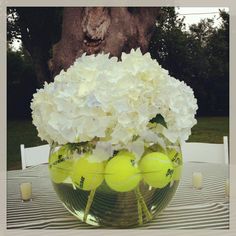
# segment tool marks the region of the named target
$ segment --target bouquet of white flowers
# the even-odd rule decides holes
[[[195,114],[198,107],[192,89],[184,83],[170,76],[147,52],[144,56],[138,48],[137,50],[131,50],[130,54],[123,53],[120,61],[115,57],[109,58],[109,54],[102,54],[86,56],[85,54],[78,58],[72,66],[55,77],[54,82],[47,84],[35,94],[31,103],[33,122],[37,129],[39,137],[51,144],[49,166],[51,178],[58,194],[68,209],[85,222],[98,225],[121,226],[129,226],[149,221],[153,216],[165,207],[176,189],[181,176],[182,159],[180,143],[188,138],[191,133],[192,126],[196,124]],[[93,221],[88,220],[92,217]]]
[[[31,105],[32,111],[33,123],[37,128],[39,137],[49,143],[56,142],[59,144],[74,143],[97,140],[97,150],[104,149],[107,155],[95,155],[103,160],[108,159],[112,150],[119,150],[125,147],[136,153],[138,158],[142,155],[143,145],[147,142],[155,143],[159,141],[162,134],[171,142],[187,140],[191,132],[192,126],[196,124],[195,116],[197,108],[197,102],[194,96],[192,89],[184,83],[170,76],[167,70],[163,69],[155,60],[152,60],[149,53],[142,55],[140,49],[135,50],[131,50],[130,54],[123,53],[120,61],[115,57],[109,58],[109,54],[103,54],[86,56],[85,54],[74,63],[66,72],[62,70],[60,74],[55,77],[55,81],[49,84],[45,83],[44,88],[38,90],[34,97]],[[163,118],[165,125],[161,124],[151,125],[149,121],[158,116]]]

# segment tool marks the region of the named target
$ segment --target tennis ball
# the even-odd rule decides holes
[[[135,158],[133,154],[125,152],[121,152],[121,154],[119,154],[111,159],[107,164],[105,170],[105,180],[108,186],[112,189],[118,192],[125,192],[133,190],[139,183],[141,179],[141,177],[140,172],[136,163],[135,162]]]
[[[129,152],[126,150],[122,150],[118,152],[117,156],[129,156],[134,159],[135,159],[135,155],[133,153]]]
[[[52,181],[56,183],[62,183],[70,174],[72,169],[73,163],[73,158],[72,154],[68,148],[67,146],[62,146],[59,150],[53,153],[49,158],[49,170]]]
[[[85,155],[76,160],[73,166],[73,170],[71,176],[72,181],[75,185],[77,187],[84,190],[91,190],[95,189],[103,182],[104,178],[104,176],[105,162],[89,162],[88,157],[89,159],[90,154],[85,154]]]
[[[163,188],[164,187],[171,181],[173,172],[173,166],[168,156],[162,153],[158,152],[153,152],[146,155],[140,160],[139,167],[140,170],[143,175],[144,181],[148,184],[153,187],[159,188]]]

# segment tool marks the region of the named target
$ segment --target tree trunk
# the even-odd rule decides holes
[[[48,64],[47,62],[49,59],[48,51],[44,51],[39,47],[36,45],[35,44],[30,53],[31,53],[32,60],[34,65],[35,73],[36,74],[38,83],[40,87],[44,84],[45,81],[50,82],[52,81],[52,76],[48,66]]]
[[[140,47],[143,53],[147,51],[153,30],[160,8],[148,7],[137,8],[117,7],[86,7],[84,8],[78,7],[72,8],[64,8],[61,40],[53,46],[53,57],[51,61],[51,69],[54,76],[59,73],[62,69],[66,69],[79,57],[84,53],[91,54],[96,54],[100,52],[110,53],[111,56],[116,56],[120,58],[122,52],[128,52],[133,48]]]

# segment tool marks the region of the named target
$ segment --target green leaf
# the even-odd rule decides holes
[[[163,116],[161,114],[157,114],[156,117],[155,117],[149,121],[152,123],[157,123],[162,125],[167,128],[167,125],[165,121]]]

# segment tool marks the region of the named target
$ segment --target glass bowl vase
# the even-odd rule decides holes
[[[92,162],[88,161],[88,157],[92,152],[94,145],[88,142],[82,143],[69,143],[61,146],[54,143],[51,145],[49,159],[49,171],[51,180],[56,193],[61,201],[68,211],[82,221],[91,225],[112,228],[130,228],[142,225],[150,221],[155,217],[168,205],[175,193],[180,181],[182,169],[182,155],[179,143],[174,144],[163,138],[165,148],[157,143],[150,143],[145,146],[145,150],[139,161],[135,163],[131,153],[127,150],[117,151],[107,160],[102,162]],[[157,170],[153,164],[147,165],[141,163],[145,156],[153,159],[155,155],[159,156],[164,155],[168,162],[167,166],[163,161],[157,163]],[[127,167],[123,168],[122,161],[114,164],[114,173],[108,173],[107,169],[112,168],[109,163],[116,157],[121,157],[128,163]],[[145,172],[141,167],[148,168],[154,168]],[[156,181],[162,184],[152,184],[152,181]],[[113,182],[119,179],[118,186]]]

